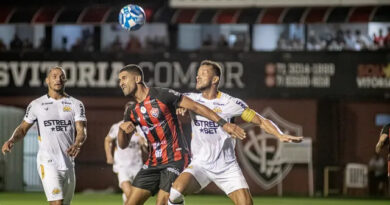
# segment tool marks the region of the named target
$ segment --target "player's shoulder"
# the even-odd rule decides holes
[[[73,103],[78,104],[83,104],[82,101],[72,96],[68,96],[67,95],[66,100],[68,100]]]
[[[43,103],[48,100],[48,98],[47,94],[44,95],[35,99],[30,102],[31,107],[32,106],[34,105],[38,105]]]
[[[188,93],[183,93],[183,95],[188,97],[192,99],[197,99],[201,97],[201,93],[187,92]]]
[[[173,89],[168,88],[154,87],[150,87],[150,91],[149,92],[151,96],[164,97],[166,97],[168,95],[172,95],[172,94],[176,96],[181,96],[181,93]]]
[[[219,98],[220,100],[221,98],[221,101],[226,103],[227,104],[238,105],[244,108],[244,110],[247,106],[247,104],[241,99],[230,95],[226,93],[220,91],[218,94]]]

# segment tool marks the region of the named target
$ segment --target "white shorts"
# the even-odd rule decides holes
[[[235,191],[240,189],[249,188],[247,183],[237,162],[235,162],[230,165],[222,171],[214,172],[211,170],[205,168],[201,165],[195,162],[191,162],[189,166],[183,171],[189,173],[194,176],[194,177],[200,185],[202,187],[199,191],[205,187],[211,182],[213,182],[227,195]]]
[[[74,194],[75,186],[75,174],[73,166],[67,170],[59,170],[55,167],[54,163],[39,163],[39,161],[37,165],[39,175],[44,189],[44,191],[48,201],[52,201],[63,200],[63,204],[66,205],[70,204]]]
[[[119,168],[118,169],[117,175],[118,177],[119,187],[122,188],[121,185],[122,183],[127,181],[131,183],[132,183],[135,177],[139,170],[140,169],[134,169],[134,167],[122,168],[123,167]]]

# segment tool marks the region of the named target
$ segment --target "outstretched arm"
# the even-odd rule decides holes
[[[185,96],[184,95],[178,106],[192,111],[197,114],[205,117],[217,123],[228,133],[233,137],[235,138],[244,139],[246,136],[244,130],[236,125],[232,123],[228,123],[213,111],[207,107],[196,102]]]
[[[298,137],[285,134],[280,130],[276,124],[275,124],[270,120],[266,118],[265,118],[254,111],[248,108],[243,112],[242,117],[245,121],[248,121],[257,125],[262,129],[268,133],[273,135],[279,138],[280,141],[287,142],[301,142],[303,138],[303,137],[300,136]]]
[[[375,148],[375,152],[378,154],[379,154],[381,150],[386,143],[387,142],[388,144],[388,135],[386,133],[382,133],[380,136]]]
[[[15,129],[10,139],[5,142],[2,147],[2,152],[4,155],[8,152],[11,152],[11,150],[16,142],[24,138],[27,132],[31,127],[34,124],[27,123],[27,122],[23,120],[19,126]]]
[[[69,147],[67,151],[68,155],[72,157],[76,157],[79,154],[81,147],[85,141],[87,137],[87,132],[86,134],[87,126],[87,122],[85,121],[76,121],[76,138],[74,144]]]

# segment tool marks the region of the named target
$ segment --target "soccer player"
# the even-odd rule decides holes
[[[189,152],[187,143],[182,135],[182,131],[175,110],[179,106],[187,109],[206,117],[216,124],[220,125],[229,134],[240,139],[245,138],[245,131],[233,123],[228,123],[207,107],[195,102],[175,91],[168,89],[153,87],[147,87],[144,82],[143,71],[138,65],[130,64],[121,69],[119,73],[119,84],[125,96],[136,102],[135,105],[128,107],[124,118],[124,122],[120,126],[120,130],[118,134],[118,143],[121,148],[126,147],[132,134],[135,130],[135,126],[140,125],[147,139],[149,147],[149,157],[142,168],[138,173],[133,182],[133,189],[129,198],[126,203],[127,205],[142,204],[152,195],[158,194],[156,204],[161,205],[167,204],[171,185],[180,173],[187,165],[189,161]]]
[[[390,134],[389,136],[390,130],[390,123],[384,126],[381,131],[380,136],[375,148],[376,153],[379,154],[380,152],[387,143],[388,146],[388,169],[387,167],[388,175],[388,192],[390,195]]]
[[[253,204],[252,198],[246,181],[237,162],[235,154],[235,145],[236,141],[231,137],[215,123],[193,112],[190,112],[193,137],[191,142],[192,160],[189,166],[181,173],[172,186],[168,204],[184,204],[184,195],[197,192],[207,186],[210,182],[214,182],[234,203],[244,205]],[[218,113],[221,117],[227,121],[233,121],[234,117],[239,116],[244,120],[255,124],[259,126],[267,132],[276,136],[282,141],[287,142],[295,141],[299,142],[303,138],[283,134],[274,123],[258,114],[253,110],[248,107],[246,103],[239,99],[232,97],[217,90],[221,75],[221,68],[219,64],[215,62],[206,60],[202,62],[198,70],[196,88],[200,93],[190,93],[184,94],[193,100],[206,106]],[[185,110],[178,109],[179,114],[183,114]]]
[[[124,203],[130,195],[132,186],[131,184],[133,181],[136,175],[141,168],[143,163],[142,158],[142,150],[146,148],[145,144],[146,144],[145,138],[142,131],[138,126],[136,127],[137,131],[131,138],[129,145],[124,149],[119,148],[117,134],[118,136],[119,126],[124,121],[122,120],[112,125],[108,134],[105,139],[104,145],[105,149],[107,164],[113,164],[113,171],[117,174],[119,185],[123,192],[122,198]],[[112,145],[111,147],[113,141],[116,141],[115,145],[114,156],[112,154]]]
[[[16,142],[22,139],[35,121],[38,127],[38,134],[39,150],[37,156],[37,167],[49,205],[66,205],[70,204],[74,194],[75,186],[74,158],[78,155],[83,144],[86,138],[86,120],[85,109],[83,103],[65,93],[65,88],[66,76],[64,70],[60,67],[54,67],[49,69],[45,81],[48,86],[48,93],[32,101],[27,108],[25,116],[21,124],[17,127],[9,140],[5,142],[2,148],[3,154],[10,152]]]

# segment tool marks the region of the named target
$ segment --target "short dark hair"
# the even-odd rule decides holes
[[[143,71],[141,67],[135,64],[129,64],[127,65],[120,70],[119,73],[123,72],[124,71],[128,71],[126,72],[137,74],[135,75],[139,75],[141,76],[141,80],[143,83],[144,79],[144,76]]]
[[[221,77],[222,69],[221,65],[218,63],[214,61],[208,60],[204,60],[200,63],[201,67],[202,65],[206,65],[211,66],[215,74],[216,75],[220,78]]]

